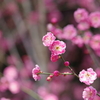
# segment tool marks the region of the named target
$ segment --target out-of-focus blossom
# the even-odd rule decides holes
[[[89,17],[90,25],[95,28],[96,28],[100,27],[100,12],[94,12],[90,14]]]
[[[63,37],[64,39],[68,39],[69,40],[73,38],[77,35],[77,31],[75,27],[74,26],[70,24],[70,25],[65,26],[63,30]]]
[[[10,3],[6,5],[4,10],[4,14],[8,15],[13,14],[17,11],[18,11],[18,7],[17,6],[14,2],[10,2]]]
[[[100,100],[100,98],[97,94],[94,98],[94,100]],[[100,95],[100,92],[99,93]]]
[[[92,36],[92,33],[90,31],[86,31],[85,33],[84,31],[83,38],[82,36],[84,44],[89,44],[90,40]]]
[[[82,82],[86,84],[87,85],[89,85],[93,83],[95,79],[96,80],[97,79],[97,75],[95,71],[94,72],[92,68],[88,68],[86,72],[85,70],[80,71],[79,75],[79,79],[81,83]]]
[[[40,67],[37,65],[34,66],[36,67],[32,69],[32,75],[35,81],[42,79],[41,78],[39,74],[40,73],[41,73]]]
[[[60,21],[62,17],[61,12],[58,10],[53,10],[55,11],[51,11],[48,15],[48,20],[52,23],[56,23]]]
[[[78,25],[77,27],[78,29],[83,31],[89,29],[90,27],[90,26],[89,22],[85,21],[81,21]]]
[[[52,24],[49,23],[47,26],[47,30],[53,33],[58,39],[62,39],[63,37],[63,33],[62,29],[58,28]]]
[[[55,40],[49,48],[52,54],[55,55],[59,55],[65,53],[66,45],[63,41]]]
[[[47,23],[47,30],[51,32],[53,32],[55,29],[56,28],[53,24],[49,23],[48,25]]]
[[[62,33],[63,33],[61,29],[57,28],[56,27],[54,31],[52,31],[55,36],[60,39],[62,38]]]
[[[94,100],[95,96],[96,96],[97,92],[95,88],[91,86],[87,87],[86,87],[83,92],[82,96],[84,100]]]
[[[14,81],[10,83],[8,88],[9,88],[10,91],[14,94],[15,94],[19,93],[20,89],[20,85],[19,82],[15,81]]]
[[[81,36],[77,36],[72,39],[72,43],[78,46],[78,47],[82,47],[83,45],[83,40]]]
[[[0,97],[0,100],[12,100],[4,97],[2,97],[1,99]]]
[[[58,100],[58,97],[56,95],[52,94],[49,94],[45,96],[44,99],[45,100]]]
[[[43,43],[44,46],[48,46],[53,45],[51,44],[55,41],[56,37],[52,34],[54,33],[49,32],[44,36],[43,37],[42,39]]]
[[[87,20],[88,16],[88,12],[83,8],[78,8],[74,13],[74,17],[76,21],[77,23],[78,21],[78,23],[82,21]]]
[[[12,65],[8,66],[6,69],[5,67],[4,74],[4,76],[8,79],[6,80],[12,81],[14,80],[18,77],[18,73],[16,67]]]
[[[92,37],[90,41],[90,45],[93,50],[100,50],[100,34],[97,34],[93,36]]]

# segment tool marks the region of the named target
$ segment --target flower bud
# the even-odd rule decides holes
[[[65,61],[64,64],[65,66],[69,66],[69,61]]]
[[[53,72],[54,76],[59,76],[60,74],[60,72],[59,71],[55,71]]]

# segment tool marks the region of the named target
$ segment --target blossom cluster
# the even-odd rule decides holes
[[[50,51],[51,51],[51,61],[57,61],[59,59],[59,55],[63,54],[64,52],[65,54],[66,45],[63,41],[55,40],[56,38],[53,33],[49,32],[46,32],[48,33],[44,36],[43,37],[42,39],[43,43],[44,46],[48,46]]]
[[[80,72],[78,76],[79,76],[80,83],[81,82],[83,82],[87,85],[89,85],[93,83],[94,81],[95,79],[96,81],[97,76],[96,72],[94,72],[92,68],[88,68],[87,71],[83,70]],[[82,96],[84,99],[85,100],[94,100],[95,95],[96,97],[97,91],[94,87],[90,86],[88,87],[86,87],[83,92]],[[39,66],[37,64],[34,69],[33,67],[32,73],[33,77],[35,80],[35,81],[40,80],[40,76],[41,72],[43,73],[41,74],[45,74],[47,73],[41,71]],[[74,75],[71,73],[67,72],[61,73],[58,71],[54,71],[54,72],[50,74],[47,78],[47,81],[51,81],[51,80],[54,76],[58,76],[62,75],[66,76],[67,75]]]
[[[83,68],[82,72],[81,70],[78,76],[69,65],[69,62],[67,61],[65,62],[64,63],[65,66],[69,66],[68,68],[70,69],[72,73],[67,72],[61,73],[59,71],[55,71],[52,73],[46,73],[41,71],[39,66],[37,64],[35,68],[34,67],[32,71],[33,79],[34,77],[35,81],[40,80],[41,76],[40,77],[41,72],[43,74],[49,74],[48,78],[47,76],[47,81],[50,81],[54,76],[58,76],[62,75],[66,76],[67,75],[74,75],[78,77],[80,82],[82,82],[86,84],[87,85],[91,85],[94,81],[95,80],[97,79],[97,75],[95,71],[94,72],[92,68],[88,68],[86,72]],[[43,35],[42,42],[43,40],[43,45],[49,47],[49,49],[51,52],[51,57],[52,57],[51,61],[57,61],[59,59],[59,55],[63,54],[64,52],[65,54],[65,50],[66,46],[64,42],[63,41],[55,40],[56,38],[53,33],[49,32],[47,32],[47,33],[44,37]],[[83,100],[93,100],[97,93],[96,89],[91,86],[87,87],[84,89],[82,97],[85,99]],[[72,28],[74,27],[71,26],[67,26]],[[74,35],[74,33],[72,37],[73,39]],[[68,33],[74,32],[72,31]],[[70,38],[71,40],[71,37]]]
[[[82,98],[85,100],[100,100],[100,91],[99,84],[100,72],[100,68],[98,68],[100,64],[100,28],[100,9],[99,0],[0,0],[0,100],[28,100],[32,99],[51,100],[82,100]],[[46,75],[46,80],[42,80],[42,75]],[[49,49],[48,53],[44,46],[45,46]],[[47,27],[47,33],[45,34],[46,28],[45,23]],[[51,61],[47,61],[49,56]],[[50,72],[45,72],[48,70]],[[41,41],[42,38],[42,42]]]
[[[67,72],[62,73],[62,74],[58,71],[54,71],[53,73],[47,73],[50,74],[47,78],[47,81],[50,81],[54,76],[58,76],[62,75],[63,74],[64,76],[69,75],[73,75],[79,78],[79,81],[85,83],[87,85],[91,85],[97,78],[97,74],[92,68],[88,68],[86,72],[84,69],[78,73],[80,74],[78,76],[69,65],[69,62],[65,61],[62,57],[61,55],[65,53],[66,44],[62,41],[58,40],[56,40],[56,37],[60,39],[64,39],[69,41],[70,40],[71,42],[79,47],[83,47],[84,45],[89,46],[99,55],[100,51],[100,36],[99,34],[93,35],[91,31],[89,30],[91,27],[94,28],[99,28],[100,26],[100,12],[93,12],[89,14],[87,10],[83,8],[78,8],[74,13],[74,17],[76,22],[78,23],[77,28],[74,27],[74,25],[70,24],[66,26],[62,29],[58,28],[54,25],[52,24],[48,24],[47,29],[51,32],[47,32],[47,34],[43,36],[42,41],[43,41],[43,45],[48,47],[51,52],[51,61],[55,62],[56,61],[60,58],[62,58],[64,61],[64,65],[68,68],[70,69],[71,73]],[[94,100],[95,96],[98,94],[96,89],[94,87],[90,86],[84,89],[82,96],[84,100]],[[33,73],[33,76],[36,75],[38,76],[38,74]],[[36,68],[32,69],[34,70],[38,69]],[[47,74],[43,72],[42,74]],[[33,78],[36,80],[34,77]],[[37,79],[38,81],[38,78]]]
[[[76,27],[72,24],[70,24],[66,25],[63,29],[56,27],[56,25],[52,24],[48,24],[47,27],[48,31],[52,32],[57,38],[62,39],[69,40],[74,44],[81,48],[85,46],[83,45],[87,45],[91,47],[99,57],[100,55],[100,40],[99,42],[100,38],[100,35],[97,31],[93,36],[92,30],[91,32],[91,28],[98,29],[96,28],[100,28],[100,13],[99,11],[91,12],[89,15],[89,13],[86,9],[82,8],[78,8],[74,13],[73,15],[76,22],[77,22],[77,26]]]

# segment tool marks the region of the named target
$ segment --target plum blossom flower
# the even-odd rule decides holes
[[[32,75],[35,81],[42,79],[41,78],[39,74],[40,73],[41,73],[40,67],[37,65],[35,65],[36,67],[32,69]]]
[[[100,12],[94,12],[89,15],[89,20],[92,27],[96,28],[100,27]]]
[[[85,9],[81,8],[78,8],[74,13],[74,17],[76,21],[76,22],[80,22],[87,19],[88,17],[88,13]]]
[[[82,82],[86,84],[87,85],[89,85],[93,83],[94,81],[95,79],[96,81],[97,76],[96,72],[94,72],[92,68],[88,68],[87,71],[83,70],[79,73],[79,78],[80,82]]]
[[[16,79],[17,79],[18,75],[18,72],[15,66],[13,65],[9,65],[11,66],[6,67],[3,73],[5,78],[7,78],[7,80],[12,81]]]
[[[100,35],[98,34],[97,34],[93,36],[90,41],[90,45],[93,50],[100,50]]]
[[[16,94],[20,92],[20,83],[17,82],[17,81],[13,81],[9,83],[9,87],[8,87],[10,91],[14,94]]]
[[[4,97],[3,96],[0,100],[12,100],[10,99]]]
[[[81,36],[78,35],[72,39],[72,43],[78,46],[78,47],[82,47],[83,45],[83,40]]]
[[[55,55],[59,55],[65,53],[66,45],[63,41],[55,40],[51,46],[49,48],[52,54]]]
[[[78,25],[77,27],[78,29],[83,31],[89,29],[90,27],[90,25],[88,21],[81,21]]]
[[[82,96],[84,100],[94,100],[95,95],[96,97],[97,92],[95,88],[91,86],[87,87],[86,87],[83,92]]]
[[[70,24],[70,25],[65,26],[63,30],[63,38],[71,40],[69,39],[71,39],[77,35],[77,31],[75,27],[74,26]]]
[[[53,34],[54,33],[48,32],[47,33],[45,36],[44,35],[42,39],[44,47],[45,46],[49,46],[54,42],[56,38]]]
[[[90,40],[92,36],[92,33],[90,31],[86,31],[85,33],[84,31],[84,34],[82,38],[83,38],[84,45],[85,44],[89,44]]]

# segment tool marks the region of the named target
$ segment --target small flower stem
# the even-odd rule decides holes
[[[54,74],[53,73],[52,73],[43,72],[39,74],[48,75]]]
[[[65,72],[64,73],[60,73],[60,75],[73,75],[73,73]],[[39,74],[46,75],[53,75],[53,73],[49,73],[43,72]]]
[[[60,75],[73,75],[73,73],[65,72],[67,73],[60,73]],[[53,75],[53,73],[49,73],[43,72],[39,74],[46,75]]]
[[[70,66],[67,67],[70,69],[74,76],[77,76],[75,77],[80,78],[78,76]],[[65,63],[65,60],[61,54],[62,61],[63,60]]]
[[[77,76],[75,77],[80,78],[78,76],[70,66],[67,67],[70,69],[74,76]]]
[[[73,75],[73,73],[65,72],[67,73],[59,73],[62,75]]]

